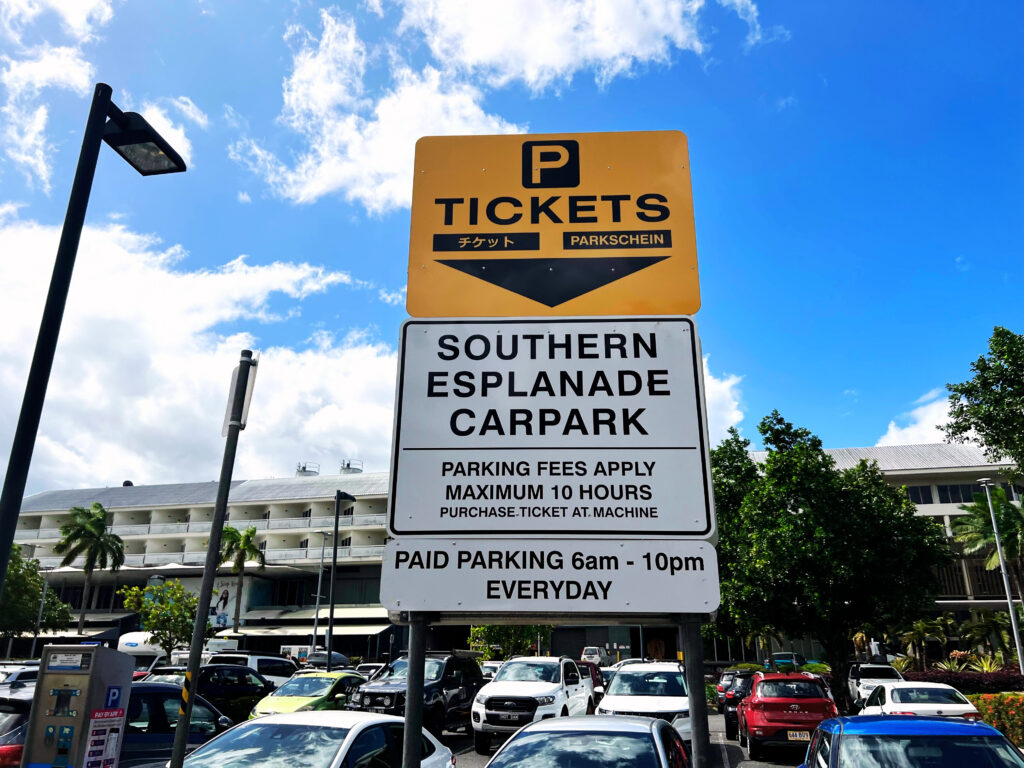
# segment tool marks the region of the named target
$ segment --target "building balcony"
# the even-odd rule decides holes
[[[16,529],[14,540],[17,542],[20,541],[29,541],[38,539],[40,533],[39,529]]]
[[[313,562],[318,562],[320,558],[320,548],[282,548],[280,549],[266,549],[264,554],[268,562],[292,561]],[[378,559],[383,556],[384,548],[383,544],[374,546],[355,546],[338,548],[338,560]]]

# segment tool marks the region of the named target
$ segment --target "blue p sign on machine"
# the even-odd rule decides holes
[[[109,709],[121,707],[121,702],[122,688],[119,686],[108,686],[106,694],[106,699],[105,708]]]

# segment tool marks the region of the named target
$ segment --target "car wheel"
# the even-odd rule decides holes
[[[476,754],[485,755],[489,753],[491,744],[491,740],[489,735],[481,731],[473,730],[474,740],[474,747]]]
[[[738,735],[738,728],[737,724],[729,723],[727,721],[725,728],[725,736],[727,740],[736,740]]]
[[[593,699],[588,699],[586,711],[586,715],[594,715],[596,708]]]
[[[763,755],[763,747],[760,741],[752,737],[748,737],[748,746],[747,744],[748,758],[751,760],[759,760]]]
[[[425,726],[428,731],[440,740],[443,733],[445,724],[445,718],[444,711],[439,708],[434,708],[425,719]]]

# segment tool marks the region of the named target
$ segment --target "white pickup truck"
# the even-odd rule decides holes
[[[520,657],[505,662],[490,683],[481,688],[472,705],[471,718],[474,731],[474,746],[479,755],[489,752],[492,734],[511,734],[524,725],[539,720],[561,716],[591,714],[595,711],[594,695],[589,679],[582,676],[574,661],[566,657]]]

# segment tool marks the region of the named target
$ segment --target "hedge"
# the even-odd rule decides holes
[[[983,721],[994,727],[1001,732],[1018,747],[1024,746],[1024,695],[1013,693],[1004,694],[972,694],[967,696],[978,710]]]
[[[1024,677],[1016,670],[1004,670],[986,673],[967,671],[955,672],[933,669],[922,671],[908,671],[902,674],[908,681],[942,683],[952,686],[964,694],[998,693],[1024,691]]]

